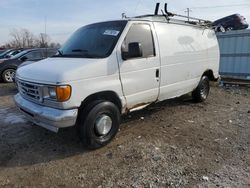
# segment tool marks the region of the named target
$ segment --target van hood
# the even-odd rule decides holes
[[[107,59],[96,59],[74,58],[49,58],[44,60],[43,60],[21,67],[17,69],[16,76],[19,79],[32,82],[47,84],[56,84],[74,81],[84,79],[89,79],[95,77],[107,76]]]

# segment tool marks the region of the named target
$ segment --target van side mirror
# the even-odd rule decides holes
[[[129,43],[128,47],[128,51],[127,53],[123,47],[122,50],[122,58],[125,60],[129,59],[134,58],[142,57],[143,55],[142,50],[141,43],[137,42],[131,42],[133,43]]]
[[[19,59],[23,62],[27,60],[28,58],[25,56],[24,56]]]

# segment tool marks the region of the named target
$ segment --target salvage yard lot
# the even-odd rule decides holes
[[[188,96],[150,106],[146,109],[124,117],[120,132],[115,139],[107,146],[95,151],[86,151],[82,146],[77,136],[75,129],[72,128],[61,130],[58,135],[28,123],[14,105],[13,96],[16,92],[14,85],[0,84],[0,187],[125,187],[130,186],[141,187],[250,187],[250,87],[223,87],[213,86],[208,100],[202,104],[193,103]]]

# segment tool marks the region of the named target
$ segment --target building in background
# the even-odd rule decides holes
[[[224,33],[217,33],[221,54],[220,67],[220,75],[223,77],[242,79],[245,79],[250,80],[250,30],[241,30],[237,31],[231,31]]]

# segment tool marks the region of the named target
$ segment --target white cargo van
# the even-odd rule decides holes
[[[82,141],[88,148],[99,148],[110,142],[117,132],[119,128],[121,114],[141,109],[152,103],[177,97],[191,92],[194,100],[201,102],[207,99],[209,92],[209,81],[214,81],[218,78],[219,58],[219,49],[217,39],[214,31],[208,27],[193,23],[172,21],[164,16],[142,16],[140,17],[92,24],[78,29],[59,51],[57,55],[37,63],[22,67],[16,72],[16,81],[19,92],[15,97],[16,104],[31,122],[55,132],[60,128],[77,126]]]

